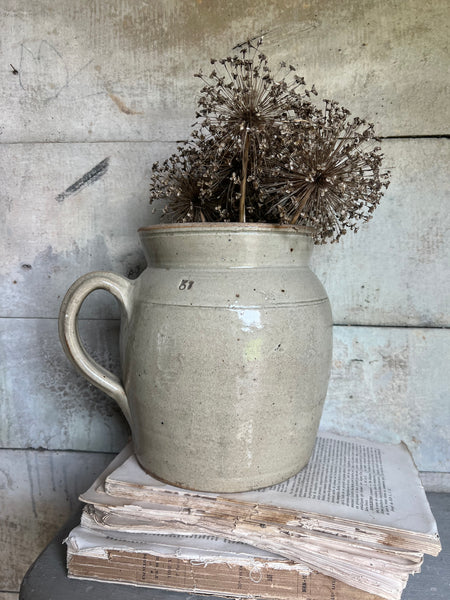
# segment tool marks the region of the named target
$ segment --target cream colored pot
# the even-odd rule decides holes
[[[304,228],[258,224],[221,224],[153,225],[139,231],[148,266],[138,279],[133,281],[109,272],[94,272],[81,277],[67,292],[60,311],[60,336],[65,351],[76,367],[88,380],[117,401],[130,423],[137,457],[142,467],[155,476],[178,486],[206,491],[232,492],[253,489],[277,483],[299,471],[308,461],[314,444],[328,385],[332,348],[332,321],[330,307],[324,288],[307,266],[313,246],[309,231]],[[83,301],[89,293],[98,288],[109,290],[118,300],[121,307],[121,380],[98,365],[85,351],[78,336],[77,315]]]

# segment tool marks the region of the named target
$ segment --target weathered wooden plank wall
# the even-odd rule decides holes
[[[312,265],[329,292],[336,324],[333,373],[322,427],[388,441],[406,440],[417,463],[434,489],[446,484],[449,468],[449,231],[447,166],[449,161],[447,87],[443,72],[447,61],[446,2],[439,0],[427,4],[417,0],[251,0],[247,1],[145,0],[49,1],[1,0],[0,171],[0,243],[0,599],[14,599],[25,569],[74,506],[76,496],[126,440],[129,432],[115,404],[79,377],[68,364],[58,343],[56,318],[63,294],[74,279],[89,270],[108,269],[133,277],[145,266],[135,232],[138,226],[157,221],[146,201],[151,163],[168,155],[192,124],[198,83],[191,75],[201,67],[208,69],[209,57],[227,55],[238,42],[264,33],[266,50],[275,64],[283,59],[296,65],[308,83],[315,83],[321,97],[334,97],[359,115],[372,119],[385,140],[386,163],[392,170],[392,184],[373,220],[356,236],[348,236],[338,245],[317,248]],[[100,291],[89,298],[82,310],[82,331],[88,347],[106,367],[117,370],[117,309],[113,300]]]
[[[315,82],[323,97],[333,97],[375,120],[384,136],[442,134],[447,122],[445,115],[445,86],[442,76],[442,66],[446,61],[446,3],[439,0],[426,4],[413,0],[336,0],[322,1],[272,0],[268,2],[230,0],[226,2],[189,0],[97,1],[68,0],[31,2],[23,0],[3,0],[1,7],[4,25],[2,42],[4,82],[0,103],[1,113],[11,117],[4,120],[2,137],[6,141],[60,141],[174,140],[187,131],[192,118],[198,83],[191,76],[213,56],[220,58],[248,37],[265,34],[267,50],[276,62],[283,60],[297,64],[308,82]],[[10,62],[19,71],[16,77],[11,74]]]
[[[8,591],[17,590],[19,575],[25,572],[57,523],[57,529],[78,507],[77,495],[91,484],[93,475],[100,472],[111,460],[113,455],[101,453],[13,450],[2,450],[0,478],[3,509],[7,507],[6,514],[2,514],[2,524],[0,530],[3,559],[0,563],[0,579],[3,589]]]

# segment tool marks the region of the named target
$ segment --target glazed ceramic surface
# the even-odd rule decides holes
[[[192,224],[157,226],[141,229],[140,236],[149,267],[134,282],[113,273],[97,272],[82,276],[67,292],[60,312],[60,336],[65,351],[84,376],[118,402],[130,424],[138,460],[148,472],[175,485],[199,490],[229,492],[253,489],[277,483],[296,473],[307,463],[314,444],[328,385],[332,347],[332,322],[330,305],[322,285],[307,265],[313,246],[309,231],[300,228],[250,224]],[[121,304],[121,380],[100,367],[83,349],[77,330],[77,315],[84,298],[97,288],[108,289]]]

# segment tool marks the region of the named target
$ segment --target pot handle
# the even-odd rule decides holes
[[[120,304],[122,318],[129,318],[131,306],[131,294],[132,282],[123,276],[108,272],[99,271],[89,273],[82,276],[69,288],[62,303],[59,315],[59,334],[61,343],[66,354],[75,367],[88,381],[114,399],[118,404],[131,426],[131,416],[127,396],[120,379],[100,365],[87,353],[82,344],[79,333],[78,322],[78,314],[84,300],[91,292],[97,289],[104,289],[113,294]]]

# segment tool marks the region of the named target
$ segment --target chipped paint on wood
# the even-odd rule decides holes
[[[0,450],[0,506],[8,508],[2,511],[2,524],[0,528],[0,584],[3,589],[18,590],[22,579],[27,569],[67,519],[78,507],[78,495],[87,488],[101,471],[112,459],[114,455],[101,453],[84,453],[19,450]]]

